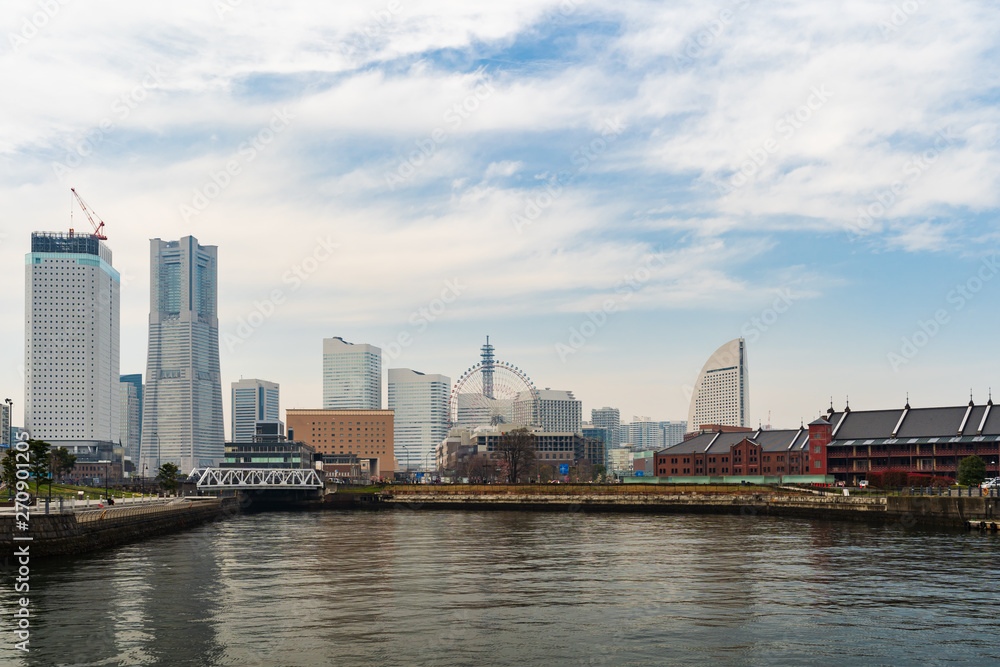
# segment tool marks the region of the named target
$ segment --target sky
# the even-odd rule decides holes
[[[149,239],[189,236],[219,248],[220,350],[228,433],[229,382],[254,376],[280,383],[282,408],[321,407],[321,339],[333,336],[383,347],[384,365],[458,377],[475,362],[488,334],[499,359],[515,364],[540,388],[572,390],[585,408],[618,407],[623,418],[684,419],[699,369],[718,346],[741,335],[748,341],[751,422],[791,428],[849,400],[853,409],[960,405],[1000,388],[1000,363],[994,349],[998,327],[1000,163],[997,159],[1000,8],[985,0],[810,3],[751,0],[469,3],[446,0],[333,3],[212,0],[137,3],[120,0],[6,0],[0,11],[0,265],[5,266],[0,294],[0,388],[15,401],[15,425],[23,407],[24,263],[32,232],[89,228],[69,192],[73,186],[102,219],[121,279],[121,373],[145,373],[149,303]]]

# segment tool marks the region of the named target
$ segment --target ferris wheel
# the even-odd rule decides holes
[[[488,343],[482,348],[483,360],[467,370],[457,381],[451,394],[450,405],[451,424],[473,429],[477,427],[504,424],[512,424],[529,427],[539,424],[539,393],[528,376],[517,367],[509,363],[495,360],[493,356],[493,346]]]

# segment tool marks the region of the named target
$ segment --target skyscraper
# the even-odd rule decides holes
[[[11,405],[5,401],[0,404],[0,446],[5,447],[10,447],[12,443],[11,430]]]
[[[242,379],[231,384],[232,398],[231,411],[232,415],[231,432],[232,443],[249,443],[254,441],[256,421],[279,421],[279,384],[270,381],[255,379]]]
[[[388,408],[394,411],[394,450],[396,459],[403,470],[412,470],[435,467],[433,451],[449,435],[449,403],[451,387],[451,378],[438,374],[426,374],[408,369],[388,369]]]
[[[367,344],[352,344],[339,337],[323,339],[323,409],[355,409],[374,410],[381,409],[381,374],[382,352],[380,348]]]
[[[703,367],[694,388],[689,410],[688,427],[691,432],[698,430],[703,425],[716,425],[746,427],[747,423],[749,403],[749,383],[745,339],[739,338],[728,342],[716,350]]]
[[[140,438],[141,416],[140,401],[138,391],[132,382],[119,381],[120,411],[120,432],[118,441],[124,449],[124,456],[134,462],[137,461],[141,442]]]
[[[187,236],[177,241],[151,240],[151,261],[149,339],[146,388],[144,398],[141,455],[143,463],[154,471],[165,462],[174,462],[186,473],[195,467],[217,464],[224,457],[224,432],[219,355],[217,296],[217,247],[199,245],[196,238]]]
[[[599,409],[592,409],[591,414],[591,420],[594,427],[607,429],[609,441],[606,444],[608,450],[617,448],[620,443],[619,435],[620,419],[620,412],[618,408],[603,407]]]
[[[120,375],[121,407],[121,423],[119,440],[125,448],[125,453],[134,463],[138,462],[141,439],[142,404],[143,391],[142,374]]]
[[[26,255],[25,280],[26,292],[25,391],[24,426],[34,438],[43,439],[56,446],[66,446],[73,451],[95,451],[102,442],[106,449],[119,439],[120,404],[119,391],[120,280],[118,272],[112,266],[112,252],[100,239],[89,235],[76,235],[71,231],[67,234],[41,232],[31,234],[31,253]]]

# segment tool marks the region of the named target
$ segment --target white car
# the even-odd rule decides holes
[[[866,480],[860,480],[858,483],[859,488],[867,488],[869,484],[870,483]]]

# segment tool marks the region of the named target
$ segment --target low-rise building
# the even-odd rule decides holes
[[[343,409],[287,409],[285,415],[290,437],[309,445],[322,455],[354,455],[366,461],[373,478],[390,477],[396,466],[393,443],[394,427],[393,410]]]

